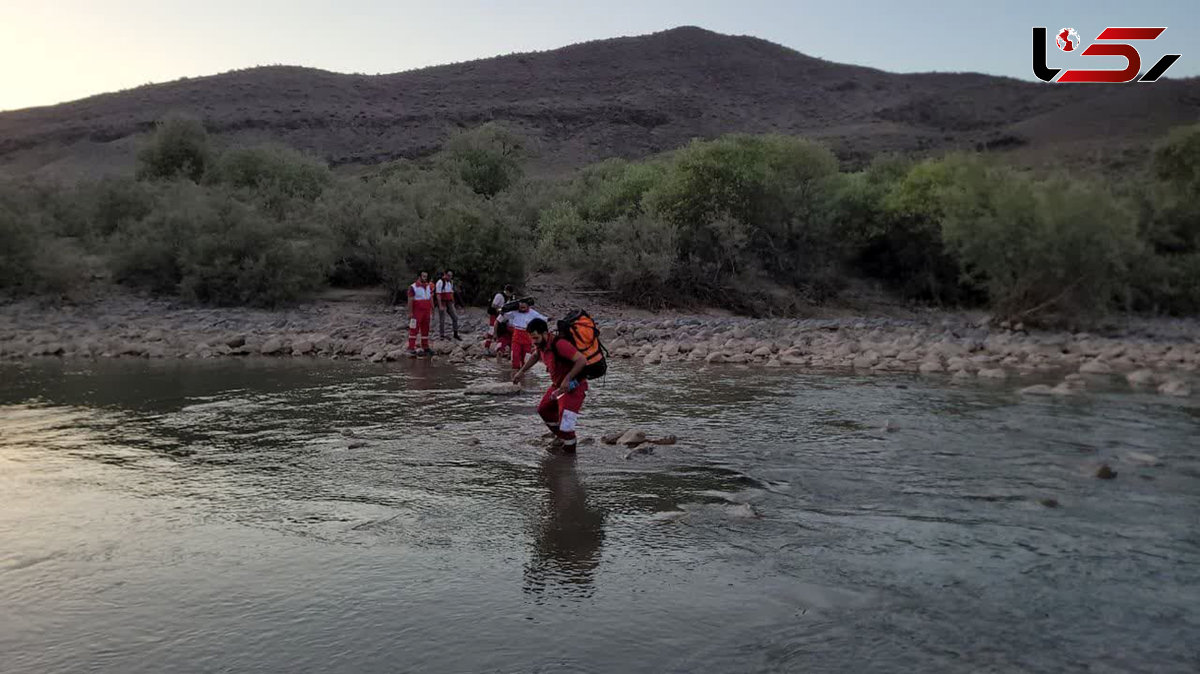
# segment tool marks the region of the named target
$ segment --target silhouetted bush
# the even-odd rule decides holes
[[[201,121],[192,118],[176,116],[167,118],[159,122],[149,143],[139,152],[137,179],[166,180],[182,177],[195,181],[200,181],[209,166],[210,154],[206,131]]]

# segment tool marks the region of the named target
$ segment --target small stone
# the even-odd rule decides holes
[[[1051,498],[1044,498],[1039,500],[1040,504],[1048,508],[1056,508],[1059,506],[1059,502],[1055,499]]]
[[[1104,464],[1097,470],[1096,477],[1100,479],[1109,480],[1116,478],[1118,474],[1117,472],[1112,470],[1107,464]]]
[[[1172,379],[1165,382],[1158,388],[1158,392],[1163,395],[1179,397],[1187,397],[1191,395],[1191,388],[1184,382],[1177,379]]]
[[[1079,369],[1079,372],[1083,374],[1098,375],[1107,375],[1112,374],[1112,368],[1107,364],[1102,361],[1094,360],[1083,364]]]

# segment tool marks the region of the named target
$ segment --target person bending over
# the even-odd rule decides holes
[[[576,430],[578,418],[585,399],[588,382],[580,376],[587,364],[586,358],[570,341],[550,332],[546,320],[539,318],[530,321],[525,328],[536,350],[517,371],[511,380],[515,383],[520,383],[526,373],[540,360],[547,366],[552,383],[543,396],[537,408],[538,414],[556,438],[554,445],[569,453],[575,453],[577,441]]]

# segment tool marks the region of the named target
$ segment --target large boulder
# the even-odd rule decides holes
[[[271,356],[278,355],[284,350],[284,346],[282,340],[278,338],[270,338],[262,344],[259,351],[262,355]]]

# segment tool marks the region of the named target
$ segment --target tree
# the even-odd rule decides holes
[[[154,134],[148,145],[142,149],[138,156],[139,165],[136,173],[139,180],[167,180],[183,177],[199,183],[208,167],[210,156],[206,129],[198,119],[176,116],[166,118],[158,123]]]

